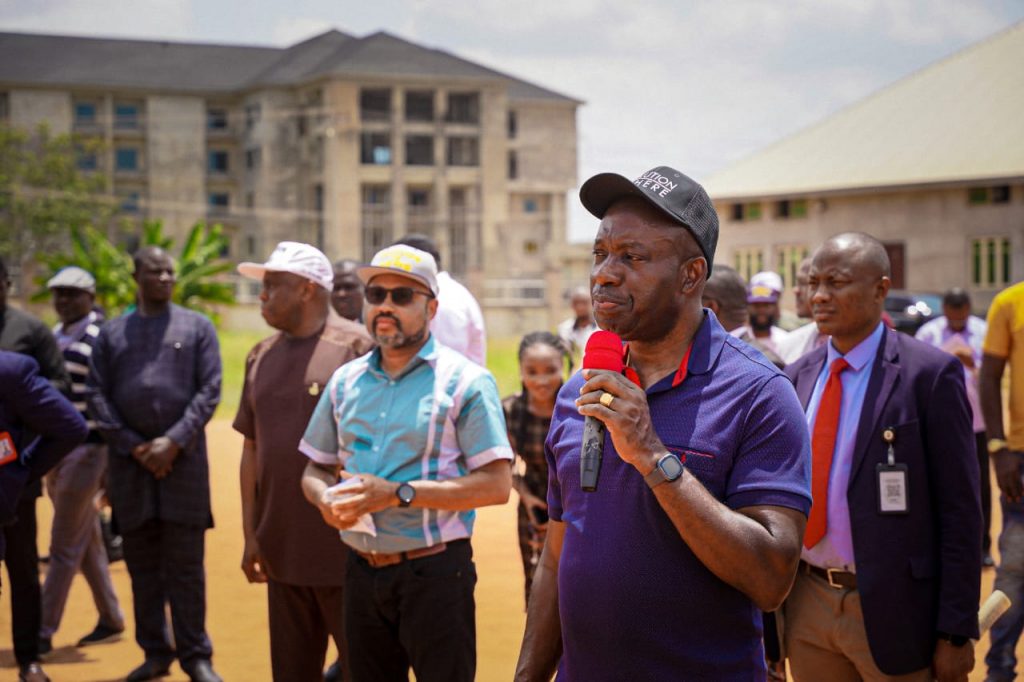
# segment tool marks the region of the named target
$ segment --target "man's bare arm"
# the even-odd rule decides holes
[[[983,357],[982,366],[979,375],[979,398],[985,422],[987,438],[1005,439],[1001,385],[1007,359],[985,353]],[[1002,493],[1010,500],[1016,502],[1024,498],[1024,484],[1021,480],[1021,460],[1020,456],[1004,448],[1000,451],[991,455],[996,473],[997,483]]]
[[[416,492],[411,506],[415,507],[455,511],[469,510],[488,505],[504,504],[509,498],[512,480],[510,463],[506,460],[495,460],[461,477],[442,481],[418,480],[409,482]],[[351,526],[362,514],[378,512],[398,505],[397,491],[399,483],[368,474],[350,474],[342,471],[343,479],[358,475],[360,482],[345,490],[350,496],[330,503],[334,515],[343,523],[342,528]]]
[[[262,566],[258,544],[255,532],[255,513],[257,490],[257,477],[255,443],[252,439],[244,439],[240,465],[240,484],[244,545],[242,562],[241,567],[250,583],[259,583],[266,582],[267,578]]]
[[[545,542],[532,582],[526,626],[515,676],[517,682],[549,681],[555,672],[562,653],[562,645],[558,604],[558,571],[565,532],[565,522],[550,521]]]
[[[750,597],[760,609],[770,611],[778,607],[786,597],[792,585],[799,560],[806,519],[804,514],[796,510],[775,506],[752,506],[737,510],[731,509],[711,495],[698,479],[685,470],[677,480],[660,484],[654,488],[656,497],[680,535],[701,562],[718,577]],[[584,370],[590,374],[577,402],[580,414],[597,418],[605,423],[621,458],[645,476],[655,468],[658,459],[668,452],[654,431],[644,391],[618,373]],[[605,391],[615,395],[611,408],[598,402]]]

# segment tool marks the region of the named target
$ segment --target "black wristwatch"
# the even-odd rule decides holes
[[[408,483],[401,483],[396,491],[396,496],[399,501],[399,507],[404,508],[409,507],[413,501],[416,493],[415,488]]]
[[[679,457],[672,453],[667,453],[658,460],[655,468],[651,472],[645,476],[645,481],[651,489],[662,483],[675,481],[682,475],[684,467]]]
[[[961,647],[967,644],[969,640],[969,637],[961,635],[956,635],[940,631],[936,632],[937,639],[948,641],[953,647]]]

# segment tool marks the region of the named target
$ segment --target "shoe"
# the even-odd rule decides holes
[[[139,666],[130,672],[126,678],[126,682],[143,682],[161,677],[167,676],[170,671],[170,663],[153,660],[146,660]]]
[[[123,627],[117,629],[108,627],[99,622],[93,631],[83,637],[77,642],[76,647],[83,647],[110,642],[118,640],[124,631]]]
[[[340,661],[338,659],[330,665],[324,673],[323,678],[323,682],[341,682],[341,676]]]
[[[982,560],[982,568],[992,568],[996,566],[996,564],[991,554],[986,553]]]
[[[38,649],[38,655],[41,657],[46,656],[53,651],[52,642],[52,638],[48,637],[40,637],[37,649]]]
[[[19,682],[50,682],[50,679],[43,670],[39,663],[35,662],[21,666],[18,677]]]
[[[191,682],[223,682],[221,677],[213,670],[211,662],[205,659],[199,659],[189,663],[188,665],[183,667]]]

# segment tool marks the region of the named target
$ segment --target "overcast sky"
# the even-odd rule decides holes
[[[0,0],[0,30],[286,46],[333,27],[360,36],[382,29],[418,43],[448,51],[585,101],[578,114],[579,180],[608,169],[631,176],[665,163],[701,180],[729,164],[933,62],[1024,19],[1024,2],[947,0],[798,0],[759,2],[752,0],[610,2],[606,0],[550,0],[542,2],[438,0],[134,0]],[[596,223],[573,201],[571,237],[589,240]]]

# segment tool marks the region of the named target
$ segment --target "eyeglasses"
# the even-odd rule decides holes
[[[366,301],[372,305],[378,305],[384,302],[389,293],[393,303],[398,306],[405,306],[411,303],[415,295],[419,294],[430,298],[434,298],[434,294],[408,287],[404,287],[387,288],[380,286],[370,286],[366,288],[364,293]]]

